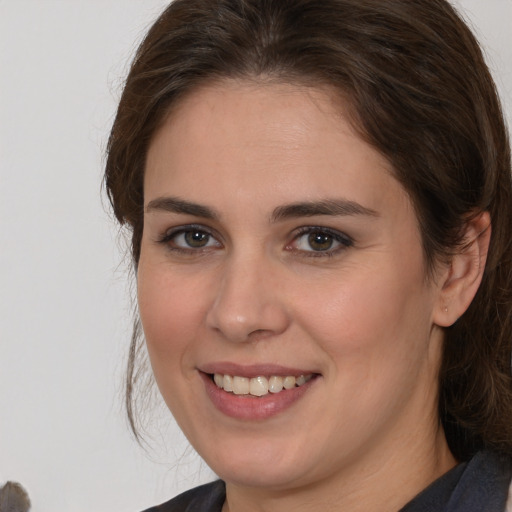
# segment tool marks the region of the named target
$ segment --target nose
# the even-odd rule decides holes
[[[226,262],[219,278],[217,292],[207,314],[207,325],[222,334],[225,339],[234,342],[254,341],[283,333],[289,325],[289,315],[283,299],[283,289],[280,285],[279,273],[284,271],[275,267],[279,264],[272,264],[261,259],[238,257]]]

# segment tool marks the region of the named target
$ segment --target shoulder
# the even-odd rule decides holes
[[[509,485],[508,495],[505,512],[512,512],[512,482],[510,486]]]
[[[143,512],[221,512],[225,499],[225,484],[220,480],[194,488],[179,495],[167,502],[149,509]]]
[[[461,463],[433,483],[402,508],[400,512],[512,512],[512,495],[511,491],[512,469],[512,461],[509,456],[488,451],[477,452],[470,460]]]
[[[505,454],[500,454],[487,451],[478,452],[466,465],[461,477],[451,497],[449,510],[460,511],[501,511],[512,512],[510,494],[510,488],[512,477],[512,458]]]

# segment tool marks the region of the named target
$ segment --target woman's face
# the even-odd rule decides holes
[[[151,363],[161,394],[192,444],[222,479],[239,484],[284,489],[339,475],[353,475],[358,468],[381,470],[390,461],[410,454],[421,442],[428,447],[437,429],[437,375],[442,337],[434,318],[440,306],[440,286],[427,278],[415,212],[403,187],[393,178],[388,161],[354,132],[344,114],[343,105],[323,89],[227,82],[198,90],[182,101],[155,135],[148,154],[144,186],[145,198],[144,229],[138,273],[138,300]]]

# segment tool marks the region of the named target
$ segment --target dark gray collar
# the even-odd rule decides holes
[[[510,458],[486,451],[477,453],[470,461],[460,464],[434,482],[403,508],[399,512],[504,512],[508,495],[508,491],[512,476],[512,466]]]
[[[484,451],[478,453],[469,461],[458,465],[429,486],[398,512],[504,512],[510,483],[512,476],[512,465],[511,458]],[[225,484],[219,480],[212,483],[201,486],[184,493],[164,504],[147,510],[146,512],[220,512],[225,499]]]

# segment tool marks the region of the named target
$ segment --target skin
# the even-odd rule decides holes
[[[417,222],[409,196],[393,176],[389,162],[357,135],[343,114],[343,106],[328,89],[229,81],[198,89],[182,100],[154,136],[148,153],[144,185],[146,206],[138,276],[139,307],[152,367],[162,396],[193,446],[227,485],[226,511],[291,510],[396,511],[456,463],[449,450],[437,414],[437,375],[440,364],[443,332],[468,305],[477,288],[482,260],[477,243],[474,254],[439,267],[433,278],[428,279]],[[254,421],[228,417],[212,404],[198,369],[221,360],[241,364],[273,364],[305,369],[318,375],[301,398],[290,407],[269,418]],[[277,218],[275,210],[294,203],[347,200],[360,206],[363,213],[306,216],[296,211]],[[311,245],[309,237],[296,230],[311,225],[341,236],[327,251]],[[170,196],[208,209],[185,213],[161,207]],[[203,234],[204,247],[190,247],[184,235],[191,224]],[[469,235],[478,234],[488,218],[478,218]]]

